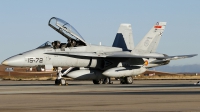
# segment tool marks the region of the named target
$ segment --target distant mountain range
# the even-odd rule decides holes
[[[167,65],[153,68],[150,69],[153,70],[155,69],[157,71],[167,72],[178,73],[200,73],[200,65],[199,64],[195,64],[193,65],[189,65],[175,66],[171,66]]]

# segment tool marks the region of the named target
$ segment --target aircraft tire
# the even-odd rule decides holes
[[[126,84],[132,84],[133,83],[133,79],[130,75],[129,77],[125,77],[125,80]]]
[[[66,85],[66,80],[65,79],[61,79],[61,85]]]
[[[101,79],[97,80],[93,80],[93,84],[101,84]]]
[[[120,84],[126,84],[125,78],[123,77],[121,77],[120,80]]]
[[[110,80],[110,78],[104,78],[103,81],[102,85],[103,84],[109,84]]]
[[[41,70],[41,66],[39,64],[36,68],[36,69],[39,73]]]
[[[55,85],[61,85],[61,79],[56,79],[55,81]]]

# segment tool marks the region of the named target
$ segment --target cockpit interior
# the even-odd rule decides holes
[[[80,45],[76,44],[75,40],[74,42],[62,43],[59,41],[57,41],[51,42],[48,41],[38,47],[39,48],[48,48],[61,49],[61,51],[65,51],[65,48],[69,47],[73,47],[82,46],[84,45]]]

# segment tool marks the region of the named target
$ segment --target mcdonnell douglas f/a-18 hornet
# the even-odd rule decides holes
[[[192,57],[198,54],[187,55],[169,56],[165,54],[157,53],[156,52],[157,47],[164,30],[166,26],[166,22],[157,22],[144,37],[135,48],[134,45],[132,33],[132,29],[130,24],[121,24],[117,33],[114,41],[112,47],[110,47],[99,45],[92,45],[87,43],[79,33],[75,30],[73,26],[61,19],[54,17],[52,17],[49,21],[48,25],[67,39],[67,43],[62,43],[59,41],[50,42],[48,41],[43,44],[35,49],[13,56],[9,58],[2,62],[3,65],[25,67],[43,66],[48,67],[57,68],[58,74],[55,84],[66,84],[66,81],[64,77],[69,77],[74,79],[83,80],[93,80],[93,83],[96,84],[104,83],[105,84],[110,83],[110,77],[119,78],[121,84],[132,84],[133,80],[132,76],[141,74],[145,72],[149,68],[168,64],[172,60],[187,58]],[[64,70],[60,67],[69,67],[68,69]]]

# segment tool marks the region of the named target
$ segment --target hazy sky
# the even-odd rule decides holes
[[[157,21],[166,21],[167,23],[166,29],[160,42],[157,52],[170,55],[193,54],[195,53],[200,55],[200,1],[198,0],[133,0],[42,0],[0,0],[0,40],[1,44],[0,49],[0,59],[1,63],[5,59],[16,54],[35,48],[47,41],[59,40],[63,42],[67,41],[65,38],[48,26],[48,22],[51,17],[58,17],[68,22],[77,29],[82,36],[83,36],[87,43],[98,44],[100,42],[104,45],[111,46],[114,40],[118,28],[121,23],[128,23],[132,24],[133,35],[135,45],[139,42],[150,29]],[[200,56],[197,57],[174,61],[169,64],[171,65],[200,64]]]

